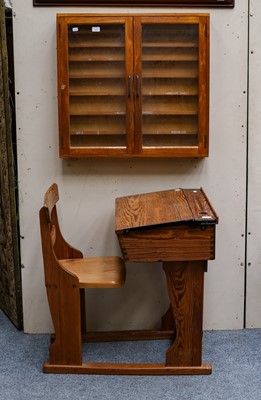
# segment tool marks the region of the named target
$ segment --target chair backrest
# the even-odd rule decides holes
[[[71,343],[80,343],[81,339],[80,334],[80,325],[81,327],[80,315],[77,311],[80,300],[79,279],[73,274],[64,269],[59,260],[63,259],[83,257],[81,253],[73,248],[64,240],[60,230],[57,215],[56,204],[59,199],[58,188],[54,182],[47,191],[44,197],[44,206],[39,210],[42,247],[44,266],[45,283],[47,295],[55,332],[55,340],[50,347],[50,362],[55,363],[62,364],[67,362],[68,354],[68,349],[73,347]],[[72,358],[71,362],[75,364],[80,362],[81,358],[81,348],[78,346],[79,351]],[[68,318],[64,316],[63,310],[67,310],[70,316],[70,323],[68,323]]]
[[[47,209],[48,207],[49,214],[49,218],[51,222],[51,215],[54,208],[59,199],[59,194],[58,187],[56,183],[53,183],[49,188],[45,194],[44,199],[44,205]]]
[[[60,229],[57,212],[56,205],[59,199],[59,193],[57,184],[53,183],[46,192],[44,198],[44,205],[40,211],[40,222],[42,242],[42,247],[44,259],[47,253],[49,257],[51,256],[57,258],[57,260],[62,259],[79,258],[83,257],[82,253],[78,250],[73,247],[64,239]]]

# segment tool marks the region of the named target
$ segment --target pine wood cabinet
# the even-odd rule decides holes
[[[208,14],[106,15],[57,14],[58,86],[60,148],[60,157],[208,157],[209,71],[209,18]]]

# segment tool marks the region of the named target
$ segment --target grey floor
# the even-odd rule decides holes
[[[54,375],[42,373],[42,364],[48,357],[49,335],[27,335],[17,331],[0,310],[0,400],[27,400],[31,399],[56,400],[64,399],[77,400],[85,399],[110,400],[148,400],[177,400],[193,399],[200,400],[213,400],[217,399],[228,400],[261,400],[261,329],[234,331],[208,331],[204,333],[203,342],[203,361],[211,363],[213,368],[212,376],[99,376],[91,375]],[[163,362],[165,350],[169,343],[165,341],[146,341],[148,342],[104,343],[90,344],[88,348],[84,348],[84,357],[88,357],[89,361],[96,361],[147,362]]]

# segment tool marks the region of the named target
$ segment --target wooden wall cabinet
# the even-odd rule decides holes
[[[93,157],[208,157],[209,71],[209,18],[208,14],[128,15],[105,15],[57,14],[58,77],[59,124],[60,138],[60,156],[66,158]]]

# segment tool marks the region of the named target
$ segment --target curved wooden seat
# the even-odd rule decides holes
[[[101,257],[87,258],[73,259],[59,260],[59,263],[64,269],[73,274],[79,279],[79,288],[115,288],[120,287],[124,284],[125,278],[125,265],[123,261],[120,257],[112,256],[110,257]]]

